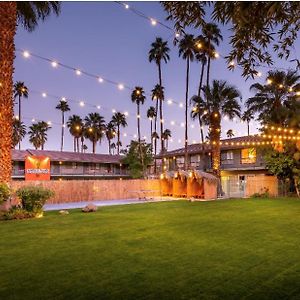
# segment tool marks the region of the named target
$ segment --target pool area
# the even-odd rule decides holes
[[[139,199],[133,199],[109,200],[89,201],[73,202],[54,204],[45,204],[44,206],[44,210],[47,211],[62,210],[71,209],[82,208],[91,203],[97,206],[101,207],[105,206],[122,205],[135,204],[153,202],[179,200],[174,198],[168,197],[153,197],[155,198]]]

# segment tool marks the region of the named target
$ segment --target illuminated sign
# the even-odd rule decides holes
[[[49,157],[41,156],[27,156],[25,162],[25,180],[37,180],[41,181],[46,180],[50,180],[50,161]]]

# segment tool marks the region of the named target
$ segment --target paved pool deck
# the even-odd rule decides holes
[[[56,204],[45,204],[44,207],[44,211],[63,210],[81,208],[82,208],[91,203],[95,205],[100,207],[103,206],[126,205],[131,204],[136,204],[154,202],[170,201],[179,200],[177,199],[166,197],[158,197],[160,198],[142,199],[135,199],[113,200],[91,201],[90,201],[73,202]]]

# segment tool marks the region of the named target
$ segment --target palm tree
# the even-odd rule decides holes
[[[170,138],[172,137],[171,132],[171,130],[167,129],[165,129],[163,133],[163,138],[166,142],[166,149],[168,149],[168,142],[169,138]]]
[[[124,114],[120,112],[116,112],[112,117],[112,122],[114,123],[117,128],[117,153],[119,156],[120,152],[120,146],[122,146],[122,144],[120,140],[120,127],[126,128],[125,127],[129,125],[127,123],[125,114]]]
[[[190,101],[193,106],[191,112],[191,116],[192,120],[194,120],[198,119],[199,123],[200,131],[200,139],[203,145],[204,141],[203,122],[203,120],[202,120],[206,112],[205,105],[204,101],[202,100],[204,99],[199,96],[193,96]]]
[[[140,160],[141,158],[143,168],[144,168],[144,164],[143,163],[144,159],[143,158],[143,154],[141,144],[140,122],[140,116],[141,118],[140,111],[140,105],[143,105],[146,99],[145,93],[142,87],[136,86],[134,90],[132,91],[131,98],[132,102],[136,104],[137,106],[137,122],[138,136],[138,140],[140,152]]]
[[[0,182],[8,182],[11,180],[12,164],[11,148],[12,144],[12,137],[13,97],[13,66],[15,54],[15,48],[14,39],[16,32],[17,25],[20,25],[29,31],[33,31],[37,25],[39,20],[45,20],[47,16],[53,12],[58,15],[60,8],[60,3],[57,1],[43,2],[20,2],[12,1],[4,2],[0,2],[0,38],[1,42],[0,47],[0,76],[1,80],[0,99],[0,109],[1,113],[0,118],[0,174]]]
[[[113,156],[115,154],[116,144],[115,143],[111,143],[110,147],[110,151],[111,149]]]
[[[29,137],[29,142],[33,144],[36,150],[37,149],[41,148],[41,150],[44,150],[44,146],[46,141],[47,141],[47,132],[51,127],[44,121],[39,121],[39,122],[32,124],[29,128],[29,133],[28,131]]]
[[[61,135],[61,151],[63,151],[64,141],[64,137],[65,119],[65,112],[70,111],[70,108],[66,100],[60,100],[57,106],[56,105],[56,109],[60,110],[62,114],[62,121],[61,126],[62,124]]]
[[[116,132],[115,124],[111,121],[106,125],[106,137],[108,141],[109,151],[110,156],[112,154],[111,151],[111,140],[115,138]]]
[[[79,152],[79,137],[80,139],[83,135],[84,131],[84,126],[83,121],[81,117],[77,115],[74,115],[70,116],[67,122],[67,126],[69,129],[70,134],[73,136],[73,142],[74,152]]]
[[[241,97],[240,93],[234,86],[230,85],[225,81],[214,80],[212,83],[212,86],[204,86],[204,96],[206,101],[207,109],[210,108],[209,112],[206,116],[206,121],[210,126],[210,130],[209,134],[210,140],[212,147],[212,165],[214,174],[220,179],[220,145],[221,123],[221,117],[227,116],[231,120],[235,117],[240,117],[240,113],[241,109],[239,102]]]
[[[82,147],[82,152],[85,153],[87,152],[85,151],[89,148],[88,147],[85,143]]]
[[[160,102],[160,99],[164,100],[164,87],[158,84],[156,84],[154,88],[152,90],[152,100],[155,101],[156,101],[156,107],[159,100]],[[156,160],[157,148],[157,139],[154,139],[154,156],[155,154],[154,163],[154,172],[156,175],[157,171],[157,164]],[[157,132],[157,124],[156,120],[157,116],[157,108],[156,111],[156,115],[154,125],[154,131]],[[160,127],[161,132],[162,134],[162,127]],[[162,153],[163,155],[163,148],[161,148]],[[159,121],[162,123],[162,120]],[[162,144],[163,146],[163,141]]]
[[[105,121],[103,116],[102,116],[98,113],[90,113],[86,116],[84,120],[85,121],[86,133],[85,131],[86,136],[92,143],[92,152],[95,153],[96,151],[96,144],[99,140],[101,143],[101,140],[104,134],[105,130]]]
[[[158,72],[159,86],[161,87],[163,86],[162,79],[162,75],[161,64],[163,60],[166,64],[170,59],[170,58],[169,54],[170,50],[168,46],[167,41],[163,41],[161,37],[157,37],[155,41],[151,45],[150,52],[149,50],[148,56],[150,64],[153,60],[155,62],[158,68]],[[163,132],[163,98],[157,98],[158,100],[156,103],[155,129],[156,132],[156,127],[158,111],[158,102],[159,100],[160,114],[160,129],[161,135]],[[161,151],[163,154],[164,150],[164,143],[162,139],[161,140]],[[156,172],[156,161],[155,163],[155,174]],[[156,139],[154,143],[157,143]]]
[[[250,98],[246,101],[246,105],[249,111],[253,113],[258,113],[258,120],[262,121],[265,124],[272,122],[284,126],[290,125],[285,123],[287,119],[287,115],[291,105],[296,103],[299,96],[294,92],[300,89],[300,76],[296,73],[298,72],[289,70],[287,72],[275,70],[273,71],[269,71],[267,75],[267,84],[254,83],[250,88],[251,91],[255,91],[255,96]]]
[[[155,107],[152,106],[151,105],[147,111],[147,117],[150,121],[150,130],[151,146],[151,151],[153,151],[153,142],[152,138],[153,128],[153,120],[156,116],[156,112]]]
[[[202,34],[207,44],[208,59],[207,60],[207,73],[206,78],[207,82],[206,85],[209,86],[210,72],[211,57],[214,55],[214,44],[218,46],[223,39],[221,32],[217,25],[213,23],[207,23],[203,26],[202,30]]]
[[[185,156],[184,169],[187,170],[188,166],[188,154],[187,150],[188,142],[188,106],[189,84],[189,78],[190,62],[194,61],[195,55],[195,40],[193,35],[187,34],[179,41],[179,57],[181,57],[181,55],[184,60],[186,60],[186,83],[185,104]]]
[[[18,119],[14,118],[13,123],[13,134],[12,145],[14,149],[18,143],[20,147],[20,144],[21,140],[25,137],[26,133],[26,127],[23,122],[22,122]]]
[[[18,81],[14,84],[14,99],[18,98],[18,109],[19,107],[18,116],[19,120],[22,121],[21,112],[21,103],[22,97],[24,98],[28,98],[28,90],[27,86],[25,86],[24,82]]]
[[[247,123],[247,131],[249,137],[250,134],[250,122],[253,118],[254,120],[254,115],[250,110],[246,110],[243,114],[241,120],[242,118],[242,121]]]
[[[231,129],[229,129],[226,134],[229,139],[232,139],[230,138],[234,137],[234,131]]]

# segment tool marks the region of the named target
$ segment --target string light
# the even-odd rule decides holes
[[[55,61],[52,61],[51,64],[53,68],[56,68],[58,65],[59,64]]]
[[[84,101],[80,101],[79,104],[81,107],[85,106],[85,105]]]
[[[101,106],[99,105],[98,104],[97,109],[101,109]]]
[[[30,53],[28,51],[24,51],[23,54],[23,55],[25,58],[29,58],[30,57]]]
[[[125,8],[128,9],[129,9],[129,5],[127,4],[125,4]]]
[[[173,103],[172,99],[170,99],[166,102],[170,105]]]
[[[47,95],[44,91],[42,94],[43,99],[44,98],[48,97],[47,96]]]
[[[81,71],[78,69],[74,72],[76,72],[76,75],[80,76],[81,75]]]
[[[103,80],[100,76],[98,79],[98,82],[103,83]]]
[[[256,74],[257,77],[261,77],[262,76],[262,72],[258,71]]]
[[[155,26],[157,25],[157,21],[155,19],[151,19],[151,23],[154,27]]]
[[[122,84],[118,84],[118,86],[119,90],[123,90],[124,89],[124,85]]]
[[[215,58],[219,58],[220,56],[218,52],[214,52],[214,56]]]

